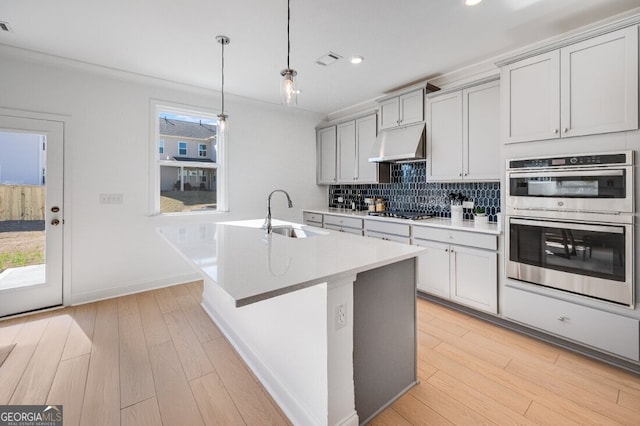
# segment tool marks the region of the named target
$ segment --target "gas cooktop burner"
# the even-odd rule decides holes
[[[392,210],[386,210],[388,211],[376,212],[368,212],[368,215],[373,216],[385,217],[400,218],[400,219],[417,220],[431,218],[432,216],[425,213],[413,212],[398,211]]]

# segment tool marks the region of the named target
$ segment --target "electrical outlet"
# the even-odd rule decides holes
[[[472,209],[474,208],[474,202],[472,201],[464,201],[463,204],[463,208]]]
[[[336,330],[337,330],[346,326],[347,319],[346,318],[346,304],[342,303],[337,305],[336,304],[335,313],[335,322]]]
[[[341,197],[337,197],[339,198],[337,199],[339,203],[340,203],[344,202],[344,198],[340,196]]]

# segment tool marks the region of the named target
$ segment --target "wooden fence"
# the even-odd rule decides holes
[[[45,206],[45,186],[0,185],[0,221],[13,220],[44,220]]]

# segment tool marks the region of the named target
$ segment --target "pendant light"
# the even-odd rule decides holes
[[[287,0],[287,67],[280,73],[283,78],[281,82],[280,94],[281,98],[281,103],[286,106],[294,106],[297,102],[297,90],[295,80],[297,73],[296,71],[290,68],[289,60],[290,52],[290,0]]]
[[[222,132],[226,131],[227,124],[226,120],[228,117],[224,112],[224,49],[226,45],[230,44],[230,40],[227,36],[221,35],[216,36],[216,41],[222,45],[221,63],[221,113],[217,115],[218,121],[218,127]]]

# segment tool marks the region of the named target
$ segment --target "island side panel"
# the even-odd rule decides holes
[[[329,417],[329,405],[327,337],[327,284],[321,284],[242,307],[236,309],[234,300],[214,282],[205,280],[202,306],[218,326],[271,395],[294,424],[326,425]]]
[[[415,258],[406,260],[358,274],[354,286],[354,369],[355,403],[360,423],[364,424],[417,383],[416,346],[416,303]]]

